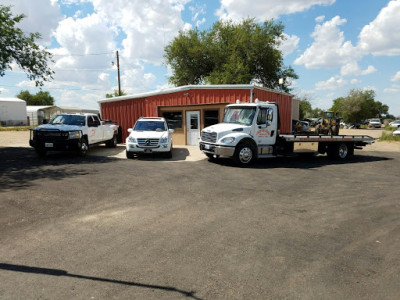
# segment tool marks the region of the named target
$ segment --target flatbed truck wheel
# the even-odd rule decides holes
[[[235,163],[241,167],[243,167],[251,165],[255,160],[255,150],[253,146],[249,143],[242,143],[237,146],[234,155],[234,159]]]
[[[354,154],[354,148],[353,144],[349,143],[336,143],[331,145],[330,146],[329,144],[327,153],[329,158],[339,160],[345,160],[347,159]]]

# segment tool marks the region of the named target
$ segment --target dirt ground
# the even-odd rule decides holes
[[[29,147],[29,139],[30,131],[0,131],[0,147]],[[400,152],[400,142],[385,142],[377,140],[374,144],[366,147],[366,150],[371,151],[396,152]],[[345,135],[365,135],[373,137],[379,139],[382,134],[383,130],[381,129],[341,129],[340,134]]]

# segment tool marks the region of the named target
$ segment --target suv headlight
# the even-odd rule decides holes
[[[81,137],[81,131],[70,131],[68,134],[68,139],[80,139]]]
[[[136,143],[136,139],[134,137],[130,136],[128,138],[128,142],[132,143]]]
[[[234,137],[226,137],[227,138],[223,138],[221,141],[221,143],[228,144],[232,143],[236,140],[235,139]]]
[[[168,137],[163,137],[165,138],[161,138],[160,141],[161,144],[165,144],[168,143]]]

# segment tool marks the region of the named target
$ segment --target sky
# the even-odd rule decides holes
[[[41,88],[55,97],[55,104],[61,106],[78,106],[82,108],[98,109],[98,101],[118,88],[116,61],[116,50],[119,54],[121,89],[130,94],[144,93],[173,87],[167,82],[171,72],[164,63],[164,48],[182,31],[197,28],[201,31],[209,29],[216,21],[228,19],[239,22],[249,17],[260,23],[272,19],[283,23],[285,39],[280,47],[284,55],[284,65],[293,67],[299,78],[291,83],[292,94],[309,99],[314,108],[330,109],[335,98],[348,96],[350,89],[375,90],[376,100],[388,105],[390,114],[400,117],[400,0],[223,0],[58,0],[0,0],[0,5],[12,5],[13,13],[27,15],[19,25],[24,32],[39,32],[42,38],[36,42],[53,54],[54,63],[50,66],[55,72],[54,79]],[[0,97],[14,97],[22,90],[29,90],[33,95],[40,90],[13,64],[13,69],[0,78]]]

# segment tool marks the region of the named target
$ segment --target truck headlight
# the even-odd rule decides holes
[[[128,142],[132,143],[136,143],[136,139],[133,137],[129,136],[128,138]]]
[[[221,143],[228,144],[232,143],[236,140],[235,139],[234,137],[226,137],[227,138],[223,138],[221,141]]]
[[[168,137],[165,137],[160,139],[160,144],[164,144],[168,143]]]
[[[81,137],[81,131],[70,131],[68,134],[68,139],[80,139]]]

